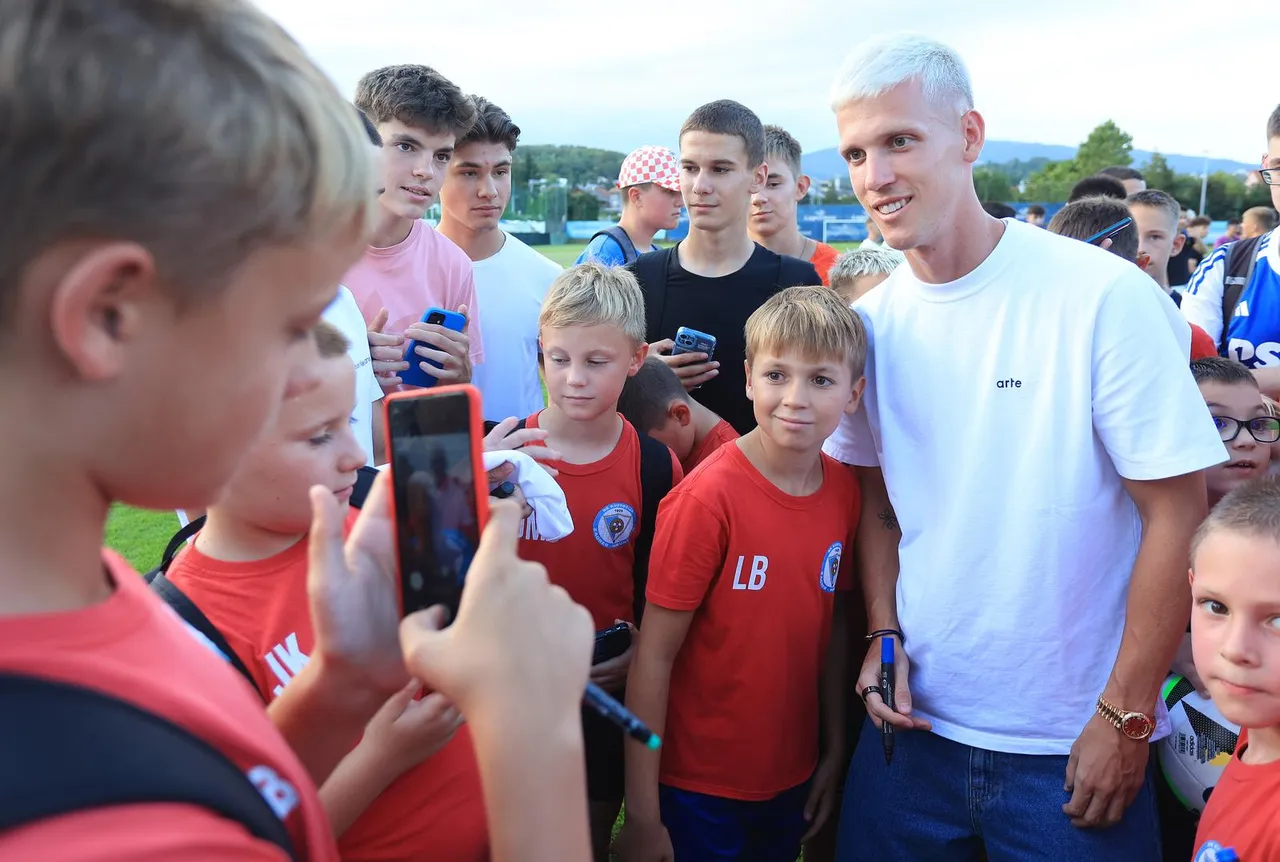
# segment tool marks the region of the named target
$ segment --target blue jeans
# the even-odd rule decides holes
[[[760,801],[743,801],[712,796],[660,785],[659,794],[662,821],[670,836],[676,862],[795,862],[800,853],[800,840],[809,826],[804,819],[804,809],[809,793],[810,781],[768,800]]]
[[[879,730],[867,719],[853,756],[844,794],[836,855],[839,862],[897,862],[942,860],[964,862],[986,858],[993,862],[1112,862],[1161,862],[1160,835],[1151,765],[1138,796],[1117,825],[1104,829],[1076,829],[1060,808],[1071,798],[1064,790],[1067,756],[1010,754],[973,748],[924,731],[898,733],[891,766],[885,763]]]

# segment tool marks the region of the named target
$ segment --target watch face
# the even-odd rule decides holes
[[[1122,720],[1121,729],[1124,734],[1132,739],[1139,740],[1147,738],[1154,728],[1150,719],[1139,713],[1128,713]]]

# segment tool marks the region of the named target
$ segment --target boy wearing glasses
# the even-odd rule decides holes
[[[1205,470],[1209,506],[1213,507],[1231,490],[1249,481],[1265,476],[1270,465],[1271,445],[1280,440],[1280,419],[1271,416],[1265,405],[1257,382],[1248,368],[1235,361],[1218,357],[1194,361],[1190,366],[1229,455],[1229,460]]]

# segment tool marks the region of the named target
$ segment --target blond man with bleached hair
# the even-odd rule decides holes
[[[1159,835],[1148,768],[1150,741],[1168,731],[1158,705],[1161,684],[1183,633],[1188,596],[1184,562],[1190,537],[1205,508],[1203,469],[1223,459],[1222,445],[1185,365],[1190,329],[1150,277],[1102,249],[983,212],[972,178],[986,134],[964,63],[953,48],[920,35],[891,33],[855,46],[830,88],[837,129],[855,193],[890,246],[903,252],[907,261],[857,304],[871,338],[863,409],[845,418],[826,444],[827,453],[857,468],[861,486],[860,573],[873,638],[856,679],[870,715],[850,766],[837,858],[954,859],[962,846],[974,858],[1123,860],[1158,858]],[[892,704],[880,681],[883,639],[895,645]]]

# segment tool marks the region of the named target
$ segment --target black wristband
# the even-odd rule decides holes
[[[900,642],[905,642],[905,637],[899,629],[888,628],[886,629],[880,629],[873,631],[866,635],[865,640],[871,641],[878,637],[888,635],[894,635],[898,638]]]

